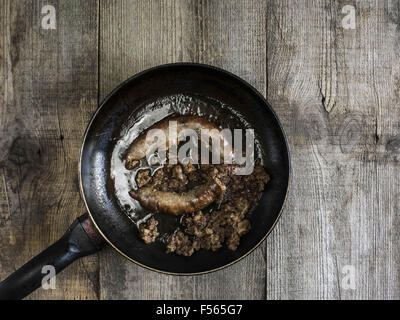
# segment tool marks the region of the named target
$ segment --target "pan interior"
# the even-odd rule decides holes
[[[289,159],[286,141],[280,125],[273,111],[261,96],[250,86],[235,76],[216,68],[193,64],[174,64],[151,69],[131,78],[114,91],[102,104],[92,120],[85,136],[81,157],[80,175],[83,197],[93,220],[107,240],[122,254],[141,265],[157,271],[180,274],[202,273],[220,268],[230,264],[244,256],[259,244],[273,227],[279,216],[287,193],[289,177]],[[185,257],[174,254],[167,254],[162,243],[145,244],[138,236],[137,229],[128,215],[130,208],[121,206],[121,198],[117,198],[114,182],[111,175],[113,153],[124,135],[136,125],[137,132],[130,132],[132,136],[171,113],[207,115],[210,119],[210,114],[218,118],[216,122],[224,126],[224,120],[228,126],[240,119],[242,126],[254,128],[259,148],[258,152],[271,178],[257,206],[250,214],[252,228],[248,234],[242,237],[240,245],[236,251],[231,251],[224,247],[215,252],[201,250],[190,257]]]
[[[138,108],[127,120],[121,128],[120,139],[117,141],[111,157],[111,169],[110,175],[114,182],[114,192],[119,203],[120,209],[128,215],[138,230],[140,224],[144,222],[152,216],[152,212],[141,207],[138,202],[129,195],[129,191],[133,188],[137,188],[135,178],[137,173],[148,168],[146,163],[134,170],[127,170],[125,167],[125,157],[127,150],[131,144],[142,132],[163,119],[176,115],[183,115],[200,116],[231,130],[238,129],[248,129],[252,126],[239,114],[229,106],[222,103],[212,98],[188,94],[177,94],[152,101]],[[158,231],[160,234],[156,240],[166,245],[169,238],[180,226],[181,217],[167,214],[157,214],[155,216],[158,222]],[[255,138],[255,158],[263,163],[262,154],[259,144]],[[151,169],[156,170],[157,166]]]

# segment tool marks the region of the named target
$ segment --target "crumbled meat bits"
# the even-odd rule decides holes
[[[152,178],[151,179],[150,170],[148,169],[144,170],[142,170],[138,171],[136,178],[136,182],[139,189],[140,188],[144,186],[150,182]]]
[[[139,225],[139,232],[141,237],[146,244],[153,243],[159,235],[159,233],[157,229],[158,221],[152,216],[145,222]]]
[[[136,197],[142,192],[141,204],[146,204],[145,200],[152,203],[149,210],[156,214],[139,226],[140,235],[147,244],[155,241],[159,234],[157,230],[157,214],[170,213],[176,215],[183,214],[181,219],[180,226],[167,240],[166,252],[186,256],[190,256],[198,250],[202,249],[215,251],[226,245],[228,249],[234,251],[239,247],[241,237],[250,231],[251,223],[246,217],[247,213],[257,202],[270,178],[263,167],[258,162],[250,175],[234,175],[235,165],[207,165],[179,164],[175,165],[167,164],[157,170],[151,175],[149,170],[140,170],[136,177],[136,183],[138,187],[131,195]],[[170,206],[166,210],[160,210],[165,202]],[[203,190],[210,190],[208,186],[213,186],[212,192],[207,193]],[[194,202],[191,198],[197,197]]]
[[[170,239],[167,245],[167,253],[174,252],[180,255],[189,256],[191,256],[194,252],[194,247],[192,242],[187,235],[186,235],[181,231],[177,231]]]
[[[266,183],[269,181],[269,177],[262,166],[257,165],[253,173],[248,176],[232,176],[230,182],[227,186],[227,194],[222,202],[219,209],[206,213],[199,211],[192,214],[184,215],[181,223],[183,231],[179,231],[170,237],[167,247],[167,252],[174,252],[177,254],[188,256],[192,255],[196,250],[203,249],[215,251],[222,247],[224,243],[230,250],[235,251],[239,245],[241,237],[250,231],[251,227],[250,221],[245,218],[246,214],[250,209],[259,199]]]

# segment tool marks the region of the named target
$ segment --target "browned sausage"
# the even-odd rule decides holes
[[[139,161],[145,157],[149,151],[146,142],[146,136],[150,129],[156,129],[162,130],[166,138],[166,150],[170,149],[169,132],[169,121],[177,121],[177,137],[182,130],[190,129],[195,131],[200,137],[201,129],[206,129],[211,130],[211,137],[215,141],[221,141],[222,144],[228,148],[228,152],[232,155],[231,141],[228,141],[221,132],[221,129],[213,123],[199,116],[178,116],[174,117],[168,117],[155,124],[140,134],[138,138],[134,140],[128,149],[126,156],[126,169],[134,169],[139,163]],[[224,159],[224,147],[220,147],[220,153],[221,159]]]
[[[130,194],[134,199],[138,200],[141,206],[157,213],[167,213],[177,215],[191,213],[203,209],[216,200],[216,199],[221,193],[223,191],[220,184],[215,180],[210,180],[208,183],[198,186],[187,192],[179,194],[174,192],[160,191],[156,190],[151,187],[144,187],[137,190],[131,190]]]

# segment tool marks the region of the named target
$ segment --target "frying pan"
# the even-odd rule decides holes
[[[79,173],[80,189],[87,212],[73,223],[62,238],[0,283],[0,299],[21,299],[39,287],[43,279],[42,268],[46,265],[53,265],[57,274],[76,259],[99,251],[106,242],[122,255],[141,266],[157,272],[178,275],[190,275],[201,274],[221,269],[239,261],[255,249],[269,234],[279,219],[288,192],[290,176],[290,161],[287,141],[281,125],[274,111],[261,94],[245,81],[226,71],[212,66],[189,63],[177,63],[159,66],[142,72],[130,78],[115,89],[102,103],[92,118],[85,133],[79,160]],[[110,160],[116,142],[120,135],[122,124],[145,103],[182,92],[216,99],[241,114],[254,130],[261,147],[265,167],[271,178],[265,189],[259,202],[249,217],[252,227],[249,233],[243,236],[237,251],[231,251],[224,247],[215,252],[202,250],[189,257],[165,253],[165,249],[158,243],[146,244],[138,237],[128,216],[120,207],[113,190],[113,182],[110,176]]]

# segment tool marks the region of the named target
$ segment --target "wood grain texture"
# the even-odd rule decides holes
[[[341,23],[343,16],[341,9],[348,1],[269,1],[267,26],[268,78],[268,98],[282,120],[289,137],[292,152],[293,174],[292,190],[285,214],[267,243],[267,299],[399,299],[399,248],[397,244],[399,232],[398,205],[398,156],[397,139],[399,130],[398,91],[399,55],[398,2],[368,1],[353,2],[356,8],[356,30],[344,30]],[[355,290],[345,290],[342,285],[343,269],[347,264],[355,268]]]
[[[400,119],[400,1],[358,0],[351,1],[315,0],[218,0],[124,0],[20,1],[2,0],[0,4],[0,222],[0,279],[4,277],[61,236],[72,220],[84,210],[78,191],[76,169],[79,148],[85,127],[98,102],[123,80],[144,69],[168,62],[191,61],[216,65],[243,77],[265,95],[276,111],[288,136],[292,155],[292,182],[290,195],[281,219],[265,243],[248,257],[227,269],[207,275],[192,277],[167,276],[148,271],[128,261],[109,248],[99,255],[87,258],[70,267],[57,278],[57,290],[53,292],[38,291],[29,298],[94,299],[400,299],[399,201]],[[57,30],[47,31],[40,28],[41,6],[52,3],[57,9]],[[356,8],[356,30],[346,30],[342,28],[343,6],[349,4]],[[353,266],[355,271],[355,290],[345,289],[342,284],[344,266]]]
[[[4,278],[31,258],[61,237],[73,220],[85,211],[80,197],[77,179],[77,164],[82,137],[91,114],[97,106],[97,19],[98,9],[96,1],[21,1],[0,1],[1,40],[0,47],[1,56],[0,73],[1,77],[0,136],[1,161],[0,168],[0,279]],[[98,291],[98,266],[96,256],[83,259],[57,276],[56,290],[37,290],[29,299],[96,299]],[[43,30],[41,26],[41,8],[46,4],[54,4],[57,14],[57,30]]]
[[[265,39],[265,1],[184,1],[102,1],[100,9],[100,94],[102,98],[118,84],[130,76],[149,67],[164,63],[185,61],[206,63],[222,67],[241,76],[265,93],[266,78]],[[259,248],[246,259],[228,269],[207,275],[192,277],[180,277],[157,274],[139,267],[110,251],[101,254],[101,299],[200,299],[209,298],[232,299],[260,299],[264,297],[265,285],[265,265],[263,248]]]

